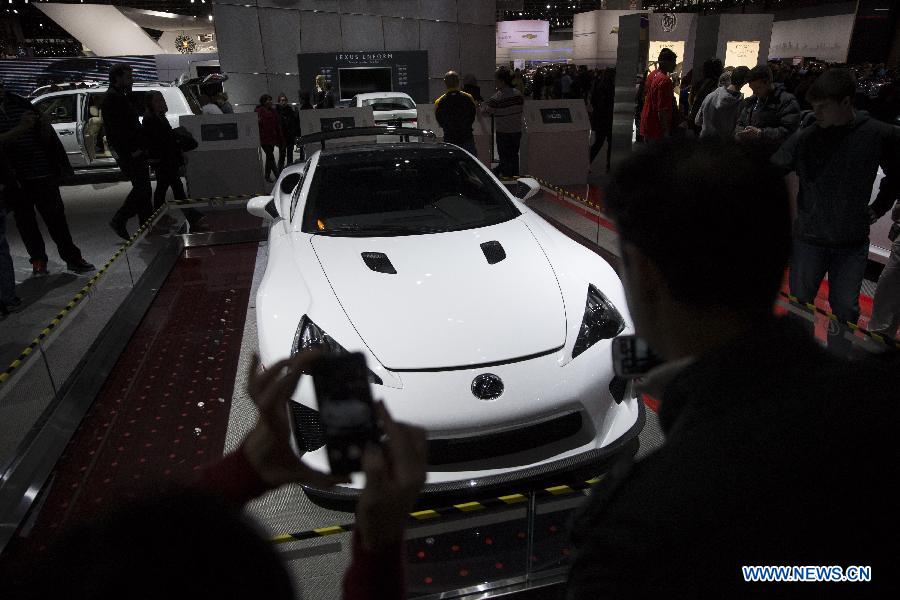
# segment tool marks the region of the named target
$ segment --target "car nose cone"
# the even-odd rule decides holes
[[[504,392],[504,385],[500,377],[490,373],[486,373],[478,376],[474,379],[471,386],[471,390],[474,396],[483,400],[492,400],[498,398]]]

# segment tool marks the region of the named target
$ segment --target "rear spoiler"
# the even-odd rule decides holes
[[[298,140],[298,144],[303,145],[319,142],[324,151],[326,140],[368,136],[398,136],[403,141],[409,141],[409,137],[428,138],[436,141],[436,134],[431,130],[391,126],[372,126],[368,127],[357,127],[310,134],[302,137]]]

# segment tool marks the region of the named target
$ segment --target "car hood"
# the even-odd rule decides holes
[[[463,231],[422,235],[372,238],[312,236],[311,242],[321,266],[344,311],[368,348],[387,369],[412,370],[451,368],[506,361],[554,350],[565,344],[566,318],[564,303],[554,271],[531,231],[520,219],[501,224]],[[385,253],[397,274],[373,271],[362,259],[363,252]],[[490,265],[481,244],[498,241],[507,257]]]

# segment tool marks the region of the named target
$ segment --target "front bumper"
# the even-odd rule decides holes
[[[503,472],[483,477],[426,484],[419,496],[417,506],[421,507],[424,503],[438,499],[446,503],[454,503],[471,499],[511,493],[524,493],[543,484],[562,485],[600,475],[622,457],[636,455],[639,445],[638,437],[644,426],[646,418],[645,408],[642,402],[636,401],[638,417],[628,431],[609,445],[563,458],[521,469]],[[304,485],[304,491],[313,502],[325,508],[336,510],[346,510],[355,504],[362,490],[356,487],[338,486],[325,489]]]
[[[454,493],[479,493],[508,484],[587,467],[594,468],[636,438],[644,423],[644,408],[630,393],[622,397],[622,389],[614,378],[609,359],[609,340],[598,343],[575,360],[563,362],[563,350],[539,357],[491,367],[432,372],[400,372],[401,387],[373,386],[373,392],[384,400],[395,419],[423,426],[428,431],[430,460],[424,496]],[[294,397],[295,430],[309,433],[318,420],[311,383],[306,377]],[[503,395],[489,402],[476,398],[470,390],[473,378],[488,371],[501,377],[506,385]],[[329,501],[352,501],[364,485],[364,476],[355,473],[351,484],[330,490],[308,490],[310,496]],[[303,439],[296,439],[297,446],[308,450],[302,457],[311,467],[327,472],[329,468],[321,437],[305,448]]]

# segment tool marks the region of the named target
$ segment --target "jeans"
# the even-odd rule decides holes
[[[278,169],[279,172],[284,169],[285,165],[290,166],[294,161],[294,149],[296,138],[294,137],[287,137],[286,140],[285,145],[279,146]]]
[[[508,177],[516,177],[519,173],[519,150],[521,138],[521,132],[510,133],[498,132],[496,134],[497,147],[499,156],[499,171],[500,175]]]
[[[900,237],[893,242],[889,259],[879,279],[874,299],[872,317],[869,324],[870,331],[894,337],[900,324]]]
[[[149,164],[143,160],[135,161],[123,161],[119,163],[121,169],[131,182],[132,188],[122,205],[114,215],[113,222],[124,223],[132,217],[137,216],[141,225],[153,215],[152,204],[152,188],[150,179]]]
[[[868,258],[868,242],[849,248],[835,248],[812,245],[795,239],[793,243],[789,281],[791,293],[803,304],[814,302],[820,285],[826,273],[828,274],[829,288],[828,301],[832,312],[840,321],[829,321],[827,345],[832,352],[847,357],[853,354],[853,344],[846,339],[850,329],[843,322],[857,323],[859,316],[859,296]],[[807,329],[813,334],[814,323],[806,322]]]
[[[6,209],[0,200],[0,303],[11,303],[16,298],[15,289],[15,280],[14,269],[9,247],[6,236]]]
[[[268,179],[270,173],[274,174],[277,178],[278,173],[274,152],[274,145],[260,145],[265,155],[265,177]]]
[[[829,303],[831,310],[840,320],[855,323],[859,317],[859,295],[864,277],[868,255],[868,242],[849,248],[833,248],[808,244],[799,240],[794,240],[793,245],[789,281],[791,293],[798,298],[801,303],[810,303],[814,301],[821,283],[827,272],[829,284]]]
[[[51,177],[22,181],[21,188],[11,195],[13,212],[20,235],[32,261],[40,260],[46,262],[48,258],[44,240],[36,218],[36,211],[40,214],[49,233],[57,248],[60,257],[67,263],[76,263],[82,259],[81,251],[73,242],[65,214],[64,207],[57,182]]]

